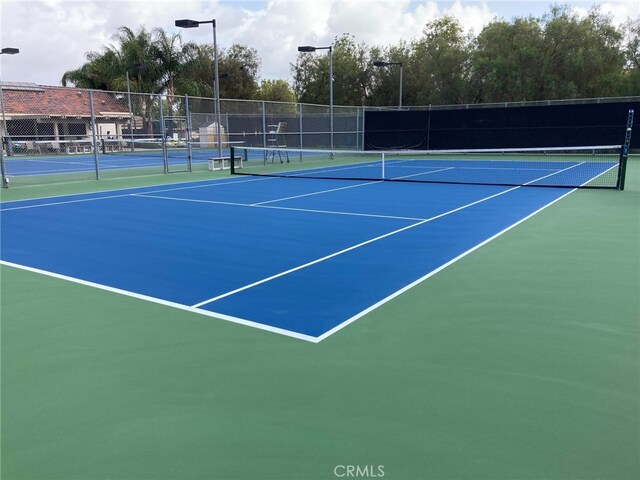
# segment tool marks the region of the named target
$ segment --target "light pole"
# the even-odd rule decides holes
[[[372,64],[376,67],[400,66],[400,70],[399,101],[399,109],[402,109],[402,98],[403,76],[403,62],[392,62],[376,61]]]
[[[175,26],[182,28],[192,28],[199,27],[200,24],[212,24],[213,34],[213,50],[214,72],[214,96],[216,115],[216,122],[217,126],[216,129],[218,149],[218,156],[222,158],[221,129],[220,100],[219,91],[218,55],[217,52],[216,25],[216,20],[214,19],[206,21],[198,21],[187,19],[175,20]]]
[[[317,50],[329,50],[329,71],[330,83],[329,85],[330,91],[330,147],[332,151],[334,148],[334,116],[333,93],[333,67],[332,46],[323,47],[307,46],[299,46],[298,49],[299,52],[314,52]]]
[[[6,139],[7,151],[8,157],[12,152],[11,143],[8,135],[2,91],[2,84],[0,79],[0,104],[2,113],[3,131],[2,137]],[[3,155],[3,146],[1,141],[0,143],[0,174],[2,178],[1,181],[2,188],[8,188],[8,180],[5,169],[5,165]],[[0,54],[9,54],[11,55],[19,53],[19,48],[5,47],[0,50]]]

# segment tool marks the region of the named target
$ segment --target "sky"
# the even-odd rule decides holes
[[[20,48],[19,55],[0,55],[0,80],[6,81],[32,82],[43,85],[59,85],[65,71],[79,68],[86,60],[86,52],[99,51],[113,43],[113,35],[121,25],[137,30],[141,24],[150,30],[156,27],[181,34],[184,41],[212,42],[212,30],[208,25],[186,30],[173,26],[176,19],[215,20],[218,47],[225,49],[236,43],[255,48],[262,62],[260,78],[291,80],[291,63],[295,63],[298,45],[328,46],[337,36],[347,33],[370,46],[389,46],[403,39],[409,41],[419,37],[426,23],[447,14],[456,17],[466,29],[477,33],[494,18],[510,19],[517,16],[542,16],[553,3],[567,4],[582,16],[594,5],[599,5],[602,11],[612,15],[615,23],[621,24],[629,17],[640,18],[640,0],[610,0],[603,2],[584,1],[500,0],[496,1],[376,0],[76,0],[0,0],[0,46]]]

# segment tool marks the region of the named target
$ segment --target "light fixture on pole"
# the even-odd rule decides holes
[[[392,62],[376,61],[372,63],[376,67],[400,66],[400,70],[399,101],[399,109],[402,109],[402,99],[403,77],[403,62]]]
[[[332,46],[323,47],[307,46],[298,46],[298,52],[314,52],[317,50],[329,50],[329,73],[330,81],[329,85],[330,93],[330,147],[332,151],[334,148],[334,116],[333,93],[333,63]]]
[[[1,184],[3,188],[8,188],[8,180],[5,169],[5,165],[3,155],[4,141],[6,138],[7,155],[12,155],[12,148],[10,139],[8,135],[5,112],[2,90],[2,84],[0,79],[0,105],[2,114],[3,132],[2,136],[3,140],[0,144],[0,166]],[[19,48],[5,47],[0,50],[0,54],[7,54],[11,55],[19,53]]]
[[[216,27],[216,20],[214,19],[206,21],[198,21],[187,19],[175,20],[175,26],[182,28],[192,28],[199,27],[200,24],[212,24],[213,34],[213,51],[214,73],[214,98],[216,114],[216,128],[218,152],[218,156],[222,158],[221,127],[220,102],[219,87],[218,58],[217,50]]]

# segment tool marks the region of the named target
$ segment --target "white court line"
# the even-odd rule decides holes
[[[315,213],[338,215],[391,219],[395,219],[413,221],[420,221],[425,219],[422,218],[398,216],[352,212],[311,209],[255,204],[250,204],[231,202],[206,200],[164,196],[142,194],[130,194],[130,196],[165,200],[220,205],[224,205],[244,207],[269,209]]]
[[[324,190],[308,193],[276,199],[250,204],[253,206],[258,206],[276,202],[306,197],[348,189],[371,185],[383,182],[380,180],[374,181],[341,187]]]
[[[443,168],[427,172],[423,172],[412,174],[396,177],[391,177],[392,180],[395,180],[408,178],[418,176],[427,175],[444,171],[455,169],[457,167],[445,167],[447,168]]]
[[[492,169],[495,170],[524,170],[529,171],[533,170],[538,171],[551,171],[552,173],[546,175],[525,183],[521,185],[526,186],[544,179],[566,171],[584,164],[587,162],[581,162],[560,170],[554,169]],[[428,174],[439,172],[437,171],[431,171],[427,172],[417,173],[416,174],[398,177],[394,177],[391,179],[399,179],[424,175],[430,175]],[[481,167],[450,167],[450,169],[477,169],[486,170]],[[410,168],[408,167],[400,167],[403,168]],[[447,168],[442,170],[448,170]]]
[[[79,199],[66,201],[62,201],[39,204],[5,208],[0,208],[0,212],[28,209],[33,208],[44,207],[69,204],[87,202],[92,201],[126,197],[132,194],[121,194],[119,195],[111,195],[100,197],[95,197],[83,199]],[[24,201],[30,201],[28,200],[21,200]]]
[[[614,164],[606,170],[597,175],[596,175],[587,181],[582,184],[581,185],[581,186],[585,186],[589,183],[601,176],[606,174],[615,168],[618,168],[619,166],[618,164]]]
[[[78,161],[71,161],[51,159],[47,158],[48,159],[29,158],[31,159],[20,159],[18,160],[27,163],[47,163],[65,165],[80,165],[93,166],[92,159],[88,159],[85,161],[80,160]]]
[[[15,200],[0,202],[0,205],[30,201],[47,200],[58,198],[74,197],[88,195],[93,195],[105,193],[120,192],[145,189],[145,188],[166,187],[171,183],[163,183],[159,184],[154,184],[135,187],[125,187],[113,189],[108,189],[90,192],[55,195],[42,197],[36,197],[27,199]],[[210,179],[203,179],[177,182],[177,185],[200,184],[203,182],[210,182],[206,186],[219,183],[225,184],[244,183],[252,180],[241,179],[237,177],[226,176],[228,177],[222,177]],[[271,178],[257,178],[252,181],[268,180]],[[197,188],[203,185],[193,185],[185,188]],[[108,179],[104,181],[117,180],[122,180],[119,178],[114,179]],[[61,183],[55,183],[52,185],[58,185]],[[68,182],[61,182],[67,185]],[[165,178],[165,173],[161,175]]]
[[[578,189],[574,188],[556,199],[509,226],[492,236],[435,269],[411,283],[360,312],[319,336],[316,340],[319,342],[339,331],[360,318],[390,301],[436,274],[492,241],[559,201]],[[602,174],[599,174],[580,185],[583,186]],[[552,175],[548,175],[532,181],[528,183],[531,183],[542,179]],[[577,164],[560,171],[559,173],[579,165]],[[515,187],[509,190],[514,190],[522,187]]]
[[[462,206],[423,220],[357,244],[317,259],[260,280],[209,299],[203,301],[193,305],[196,308],[216,301],[281,277],[300,270],[322,262],[364,246],[435,220],[462,210],[504,194],[521,187],[514,187],[480,199]]]
[[[37,170],[31,170],[27,172],[7,172],[7,176],[11,178],[27,178],[40,175],[46,175],[69,174],[84,174],[93,172],[95,177],[95,167],[91,168],[91,167],[87,165],[87,168],[81,170],[77,169],[59,169]]]
[[[243,183],[274,180],[278,177],[263,177],[247,179],[239,179],[236,177],[227,177],[231,180],[237,180],[235,181],[230,181],[220,182],[216,180],[216,183],[212,183],[203,185],[195,185],[182,187],[178,187],[164,188],[156,190],[152,190],[148,192],[140,192],[140,194],[153,193],[162,193],[166,192],[186,190],[219,186],[232,185]]]
[[[174,302],[105,285],[92,282],[60,274],[1,260],[0,264],[3,265],[75,283],[142,300],[190,312],[220,319],[283,335],[310,342],[317,343],[317,338],[296,332],[271,326],[257,322],[207,310],[204,310]]]
[[[128,195],[132,197],[157,199],[177,201],[197,203],[201,203],[219,205],[237,206],[246,207],[251,206],[248,204],[236,202],[218,201],[210,200],[190,199],[186,198],[174,197],[155,195],[144,193],[136,193]]]
[[[514,168],[492,167],[480,166],[482,167],[462,166],[456,166],[447,168],[454,169],[477,170],[487,170],[510,171],[539,171],[543,172],[552,171],[557,171],[557,169],[551,168]],[[420,168],[424,169],[424,166],[412,165],[398,165],[394,164],[390,166],[395,169],[416,169]],[[425,167],[428,168],[435,168],[435,166],[431,167]]]
[[[566,168],[538,178],[529,182],[528,182],[523,185],[529,185],[544,179],[552,176],[566,171],[584,164],[587,162],[581,162],[579,163]]]
[[[331,172],[347,170],[359,169],[363,167],[376,167],[382,164],[380,160],[376,161],[369,161],[362,163],[338,165],[332,166],[335,168],[329,168],[326,166],[319,166],[315,168],[295,170],[289,170],[273,173],[274,176],[289,176],[309,178],[322,178],[320,177],[311,177],[314,175],[322,174],[326,172]],[[339,180],[355,180],[357,179],[342,178]],[[269,173],[259,173],[256,175],[269,175]],[[251,166],[248,168],[258,168],[258,166]]]
[[[319,342],[339,331],[367,314],[392,300],[453,264],[472,253],[483,246],[501,236],[545,209],[577,190],[573,189],[513,224],[466,251],[423,276],[360,312],[319,336],[316,340]]]
[[[22,206],[4,208],[3,205],[8,204],[34,201],[59,198],[83,196],[88,195],[99,195],[103,193],[137,190],[148,188],[153,188],[156,186],[152,185],[151,186],[135,187],[131,187],[120,189],[102,191],[76,194],[69,194],[57,196],[18,200],[0,203],[0,212],[33,208],[61,205],[107,199],[118,198],[137,195],[138,194],[127,193],[115,195],[98,196],[73,200],[52,202]],[[272,180],[274,178],[257,178],[249,180],[229,181],[220,182],[221,179],[212,180],[212,183],[201,185],[195,185],[184,187],[178,187],[167,189],[155,190],[141,193],[152,193],[209,187],[256,181]],[[194,181],[201,182],[204,180]]]

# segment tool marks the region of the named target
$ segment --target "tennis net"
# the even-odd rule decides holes
[[[620,188],[624,160],[621,146],[590,146],[586,147],[564,147],[488,150],[374,151],[313,150],[281,148],[234,147],[231,152],[231,174],[325,179],[378,180],[411,182],[554,187],[577,188]]]

